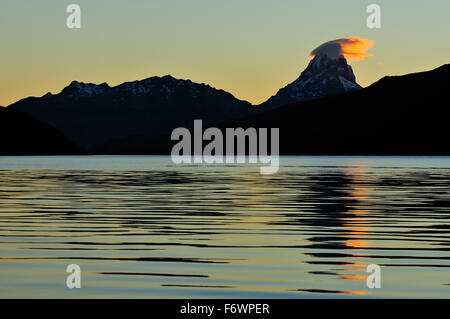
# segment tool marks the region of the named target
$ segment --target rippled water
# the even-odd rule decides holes
[[[260,175],[258,166],[174,166],[168,157],[4,157],[0,158],[0,297],[83,297],[207,298],[402,297],[450,297],[450,157],[283,157],[279,174],[268,176]],[[66,288],[66,266],[74,263],[80,265],[82,272],[82,289]],[[366,267],[370,264],[381,265],[381,289],[369,289],[366,285]]]

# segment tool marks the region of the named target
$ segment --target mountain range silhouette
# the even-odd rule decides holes
[[[105,83],[99,85],[74,81],[58,94],[48,93],[39,98],[31,97],[16,102],[0,112],[0,120],[27,133],[30,141],[41,134],[54,136],[59,142],[43,147],[42,154],[82,153],[83,149],[92,154],[169,154],[173,143],[170,139],[170,132],[177,127],[191,128],[195,119],[202,119],[204,126],[229,127],[280,127],[280,150],[282,154],[369,154],[374,155],[415,154],[445,155],[449,153],[445,146],[448,109],[445,98],[449,87],[450,65],[446,65],[431,71],[395,77],[385,77],[363,90],[357,83],[352,70],[344,58],[333,59],[317,55],[297,80],[282,89],[267,101],[258,106],[237,99],[230,93],[188,80],[179,80],[170,76],[149,78],[141,81],[128,82],[112,87]],[[10,145],[17,145],[6,152],[1,153],[33,154],[40,153],[36,143],[32,147],[21,138],[15,141],[12,133],[6,135]]]

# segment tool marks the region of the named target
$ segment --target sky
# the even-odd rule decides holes
[[[238,98],[257,104],[266,100],[280,89],[297,78],[311,59],[310,52],[323,43],[331,40],[356,36],[376,41],[369,51],[373,56],[350,62],[360,85],[367,86],[386,75],[398,75],[428,70],[450,62],[450,0],[369,0],[316,0],[188,0],[0,0],[0,105],[6,106],[24,97],[41,96],[48,92],[58,93],[72,81],[99,83],[107,82],[111,86],[124,82],[169,74],[177,78],[188,79],[228,91]],[[68,29],[66,8],[71,2],[81,6],[81,29]],[[380,4],[382,25],[380,29],[369,29],[366,24],[368,4]]]

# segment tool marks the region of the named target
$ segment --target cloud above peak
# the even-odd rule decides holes
[[[312,51],[310,54],[311,57],[314,57],[318,55],[325,54],[334,59],[342,56],[348,61],[359,61],[364,59],[366,57],[373,55],[367,52],[373,46],[375,42],[374,40],[362,39],[356,36],[355,37],[345,38],[338,39],[326,42],[321,45]]]

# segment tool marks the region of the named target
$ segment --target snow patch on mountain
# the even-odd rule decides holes
[[[92,96],[105,93],[106,91],[110,89],[110,87],[105,83],[98,85],[91,83],[84,83],[76,81],[73,81],[71,84],[62,90],[61,94],[66,95],[73,97],[92,97]]]
[[[347,92],[362,89],[356,82],[355,76],[351,67],[343,56],[336,58],[332,58],[327,55],[322,54],[314,57],[310,62],[308,66],[295,81],[276,92],[278,93],[260,106],[272,108],[291,103],[315,99],[334,94],[342,94]]]
[[[190,80],[183,80],[174,78],[169,75],[161,77],[156,76],[141,80],[123,83],[114,87],[110,87],[105,83],[98,85],[91,83],[86,83],[75,81],[61,91],[61,94],[73,98],[87,98],[102,94],[118,94],[122,96],[143,97],[152,96],[167,100],[178,94],[186,97],[186,94],[195,99],[199,99],[203,94],[211,96],[220,93],[225,93],[225,91],[215,89],[208,85],[195,83]]]

